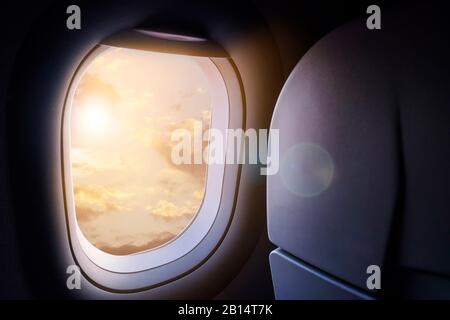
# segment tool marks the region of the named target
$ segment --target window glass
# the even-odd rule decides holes
[[[194,129],[200,122],[203,132],[209,128],[211,119],[211,98],[207,78],[202,68],[193,57],[118,48],[111,48],[99,54],[86,69],[77,85],[71,108],[70,132],[71,146],[70,154],[73,190],[77,222],[80,229],[89,242],[102,251],[115,255],[127,255],[162,246],[172,240],[184,230],[194,218],[201,204],[205,190],[206,164],[176,165],[171,160],[172,145],[171,134],[175,129],[184,128],[193,134]]]

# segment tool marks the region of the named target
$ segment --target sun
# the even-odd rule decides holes
[[[82,120],[83,128],[86,133],[93,134],[100,134],[105,133],[108,129],[111,121],[109,112],[106,103],[101,99],[92,98],[88,100],[84,105],[82,110]]]

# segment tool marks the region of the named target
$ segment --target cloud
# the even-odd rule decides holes
[[[199,208],[199,204],[188,202],[184,205],[180,206],[177,205],[172,202],[165,200],[159,200],[156,206],[149,205],[144,208],[154,216],[162,218],[166,220],[176,219],[183,218],[187,219],[191,219],[198,209]]]
[[[91,175],[96,174],[101,172],[122,171],[126,168],[126,164],[124,162],[120,157],[116,158],[110,158],[94,156],[91,154],[87,148],[73,147],[72,146],[71,151],[72,173],[75,179],[84,175]]]
[[[205,109],[201,113],[201,120],[193,118],[188,118],[178,121],[172,121],[167,117],[146,117],[146,127],[140,129],[134,136],[147,147],[150,147],[159,153],[165,160],[168,164],[194,176],[201,178],[205,175],[206,166],[204,163],[200,164],[184,164],[176,165],[172,160],[172,149],[181,141],[172,141],[171,137],[173,132],[182,129],[189,133],[191,144],[191,148],[184,151],[189,153],[189,157],[193,163],[195,157],[202,159],[203,163],[203,150],[207,147],[207,142],[202,139],[204,131],[209,130],[211,113]],[[194,149],[194,135],[197,127],[200,129],[199,138],[202,141],[200,149]]]
[[[125,58],[120,54],[124,50],[120,48],[115,48],[96,57],[96,58],[89,68],[96,70],[102,70],[102,72],[112,72],[116,73],[118,71],[128,68],[132,64],[130,60]]]
[[[86,220],[91,219],[99,215],[114,212],[123,211],[127,211],[131,210],[120,203],[131,196],[130,195],[122,191],[102,186],[76,186],[74,189],[74,195],[75,197],[77,220]]]
[[[99,78],[99,76],[91,72],[87,72],[84,76],[80,82],[75,94],[75,105],[79,106],[83,106],[87,100],[93,97],[100,98],[106,101],[108,105],[112,106],[116,104],[119,100],[120,96],[114,86],[106,82]]]
[[[127,255],[131,252],[140,252],[161,246],[161,245],[165,244],[177,236],[169,232],[163,232],[158,234],[148,234],[147,236],[150,240],[145,243],[141,245],[136,245],[132,243],[128,243],[123,245],[118,246],[114,246],[103,243],[95,244],[99,249],[105,252],[115,255]]]
[[[192,190],[196,190],[200,189],[204,187],[205,180],[205,174],[202,176],[195,176],[185,170],[182,170],[179,166],[175,166],[172,168],[168,168],[160,171],[157,177],[157,184],[158,190],[163,190],[163,193],[174,195],[180,197],[183,195],[190,198],[192,194]]]
[[[204,197],[204,190],[198,190],[193,192],[193,197],[197,199],[202,200]]]

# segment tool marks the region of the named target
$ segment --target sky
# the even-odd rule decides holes
[[[88,67],[77,86],[71,110],[71,159],[73,188],[78,225],[86,238],[95,246],[101,250],[114,255],[124,255],[139,252],[160,246],[173,239],[185,229],[195,216],[203,198],[207,167],[203,164],[174,165],[170,158],[172,143],[170,137],[172,131],[179,128],[185,128],[192,132],[194,121],[202,121],[204,131],[209,127],[211,115],[209,85],[203,70],[192,57],[117,48],[111,48],[97,56]]]

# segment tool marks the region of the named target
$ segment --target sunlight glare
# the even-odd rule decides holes
[[[110,116],[106,104],[100,99],[91,99],[83,106],[82,119],[84,130],[86,130],[88,134],[99,134],[103,133],[108,130],[108,125],[110,121]]]

